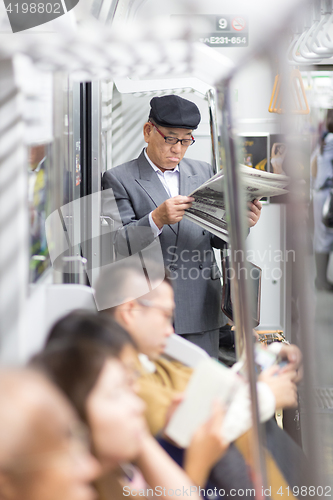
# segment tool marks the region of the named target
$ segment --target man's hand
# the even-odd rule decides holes
[[[295,376],[292,382],[299,383],[302,379],[303,375],[302,358],[302,354],[300,350],[296,345],[292,344],[282,344],[282,346],[279,355],[282,360],[287,360],[288,364],[281,370],[281,374],[282,373],[289,371],[295,372]]]
[[[185,209],[190,208],[194,198],[191,197],[179,195],[168,199],[156,208],[152,213],[152,217],[154,222],[160,230],[164,225],[178,223],[182,218],[185,212]]]
[[[296,384],[294,383],[296,372],[291,370],[285,372],[276,365],[275,365],[261,372],[258,380],[267,384],[270,388],[274,395],[276,403],[276,408],[293,408],[297,407],[297,391]]]
[[[260,217],[261,213],[262,205],[261,201],[255,200],[253,202],[249,202],[248,205],[248,223],[249,227],[253,227],[258,221]]]

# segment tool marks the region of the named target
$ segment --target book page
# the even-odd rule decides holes
[[[189,445],[192,437],[197,428],[202,424],[210,417],[213,407],[213,403],[217,398],[226,408],[232,399],[234,393],[243,383],[239,376],[220,363],[213,359],[207,359],[200,362],[196,368],[192,376],[186,389],[184,399],[177,408],[174,413],[165,430],[166,435],[180,446],[185,448]]]

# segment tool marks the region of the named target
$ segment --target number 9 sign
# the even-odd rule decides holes
[[[219,29],[226,29],[228,25],[228,23],[226,19],[224,18],[220,18],[218,22],[218,25]]]

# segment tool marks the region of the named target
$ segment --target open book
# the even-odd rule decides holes
[[[195,199],[192,203],[191,208],[186,209],[184,217],[194,222],[224,240],[228,242],[228,232],[225,214],[224,185],[224,175],[223,170],[221,170],[189,195]],[[289,180],[287,176],[254,169],[240,164],[240,170],[247,201],[251,201],[265,197],[284,195],[288,192],[285,188],[288,184]]]
[[[184,448],[188,447],[194,434],[198,427],[209,419],[211,415],[214,401],[221,401],[225,411],[221,432],[225,442],[232,442],[249,429],[252,425],[251,401],[248,383],[236,372],[244,365],[240,361],[235,368],[228,368],[217,361],[210,358],[199,362],[194,371],[185,391],[183,400],[175,410],[165,430],[165,434],[177,444]],[[274,415],[275,409],[275,397],[267,385],[260,382],[257,384],[259,408],[259,414],[261,422],[266,421]]]
[[[197,428],[207,420],[211,414],[213,401],[219,399],[226,409],[231,401],[233,395],[242,384],[240,377],[230,369],[221,364],[213,359],[209,358],[200,362],[197,366],[189,382],[185,391],[184,399],[179,405],[172,416],[165,430],[165,434],[180,446],[186,448],[190,443],[192,437]]]

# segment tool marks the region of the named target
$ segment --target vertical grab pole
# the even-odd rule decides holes
[[[212,148],[213,165],[214,173],[217,173],[220,169],[219,153],[218,134],[217,114],[216,109],[216,93],[215,89],[209,89],[206,94],[209,110],[210,130],[211,134]]]
[[[231,114],[230,79],[221,83],[217,89],[219,111],[222,115],[221,132],[224,155],[223,160],[224,172],[226,208],[228,216],[228,227],[231,251],[231,258],[234,274],[232,282],[233,290],[233,304],[236,332],[236,345],[238,358],[245,349],[250,390],[253,422],[252,432],[253,440],[252,444],[254,469],[253,478],[257,500],[264,498],[263,488],[267,488],[266,468],[259,415],[254,358],[253,339],[250,311],[250,295],[247,289],[249,284],[246,279],[247,269],[245,254],[245,239],[246,235],[244,198],[239,175],[236,148],[232,130],[233,126]]]

